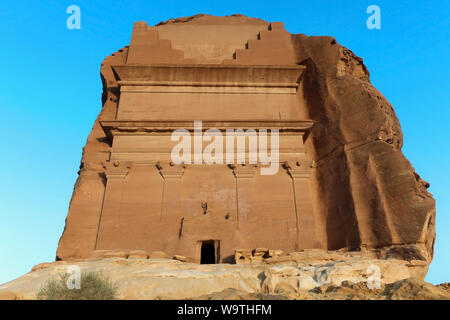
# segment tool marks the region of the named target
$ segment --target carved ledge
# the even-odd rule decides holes
[[[288,87],[297,88],[302,75],[306,67],[298,65],[235,65],[213,64],[155,64],[147,65],[139,64],[112,65],[116,77],[117,83],[122,86],[152,86],[156,85],[185,86],[215,86],[252,87]]]
[[[120,135],[147,135],[154,132],[166,132],[170,133],[179,128],[184,128],[190,132],[194,132],[194,121],[174,120],[101,120],[100,123],[106,135],[111,141],[113,136]],[[202,122],[202,132],[210,128],[215,128],[225,133],[227,129],[242,129],[246,130],[250,128],[278,129],[281,134],[297,133],[298,134],[308,136],[313,127],[315,122],[310,120],[247,120],[243,121],[235,120],[229,120],[211,121],[207,120]]]

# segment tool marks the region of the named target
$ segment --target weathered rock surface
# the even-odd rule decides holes
[[[23,300],[23,296],[19,293],[7,291],[2,291],[4,292],[0,292],[0,300]]]
[[[35,299],[35,294],[49,279],[54,278],[67,271],[68,266],[77,265],[82,272],[99,271],[118,284],[121,299],[343,299],[450,299],[449,286],[436,287],[421,280],[417,272],[415,262],[395,259],[368,258],[365,253],[345,252],[325,252],[318,250],[307,250],[276,258],[272,257],[246,264],[223,264],[203,265],[181,262],[174,259],[157,259],[121,258],[91,259],[71,262],[61,261],[39,265],[26,275],[0,286],[0,299]],[[373,279],[379,273],[379,288]]]
[[[362,59],[330,37],[311,37],[301,34],[289,34],[279,22],[269,23],[261,20],[237,15],[226,17],[196,16],[168,20],[153,28],[142,22],[136,24],[136,41],[105,59],[102,64],[101,75],[104,86],[102,99],[103,107],[84,148],[79,177],[75,186],[65,229],[58,247],[57,258],[66,260],[96,256],[99,223],[106,183],[105,170],[102,163],[110,158],[111,147],[100,121],[116,118],[119,103],[120,89],[111,66],[132,63],[201,63],[209,59],[219,63],[251,66],[257,60],[269,65],[281,65],[306,66],[296,96],[298,100],[298,115],[294,118],[314,120],[315,124],[306,142],[306,152],[313,160],[311,183],[312,200],[303,198],[314,205],[314,213],[300,222],[300,248],[315,248],[383,251],[387,257],[416,261],[424,278],[426,271],[424,267],[432,261],[435,236],[435,202],[428,190],[429,184],[421,178],[401,152],[403,140],[400,124],[390,103],[370,82],[369,73]],[[177,32],[160,43],[156,34],[170,28],[200,30],[203,25],[206,33],[238,26],[249,30],[257,26],[264,30],[241,43],[241,49],[217,45],[214,41],[194,52],[177,37]],[[159,249],[151,248],[158,239],[152,239],[139,247],[130,241],[127,249],[146,249],[144,256],[155,250],[166,250],[170,255],[179,254],[189,257],[188,253],[195,251],[192,243],[186,253],[165,249],[174,245],[161,242]],[[127,239],[135,235],[141,239],[144,235],[131,228]],[[147,45],[145,39],[157,42],[160,47]],[[249,252],[241,252],[243,259],[252,256]],[[149,215],[136,215],[135,222]],[[170,40],[174,46],[178,40],[178,49],[170,48]],[[243,32],[236,32],[232,37],[239,38]],[[147,225],[139,222],[139,226],[148,231]],[[277,31],[283,38],[271,36]],[[122,250],[126,245],[112,247]],[[229,59],[223,59],[226,50]],[[171,55],[158,54],[168,51]],[[141,205],[146,210],[151,206]],[[238,234],[237,239],[247,234]],[[248,54],[258,52],[255,56]]]
[[[416,244],[426,249],[420,260],[431,262],[435,237],[435,204],[431,194],[426,191],[429,185],[419,177],[401,151],[403,138],[399,122],[392,106],[380,92],[370,84],[368,71],[361,58],[348,49],[339,45],[333,37],[311,37],[300,34],[292,36],[298,64],[307,66],[303,81],[306,103],[306,115],[317,123],[307,143],[315,161],[315,177],[317,204],[323,220],[329,250],[345,247],[377,248],[385,246],[405,244]]]
[[[308,291],[302,291],[297,294],[282,292],[276,294],[254,293],[246,293],[233,289],[227,289],[223,291],[205,295],[194,298],[201,300],[287,300],[291,299],[300,300],[450,300],[450,292],[443,290],[440,286],[433,286],[432,284],[413,279],[403,279],[390,284],[382,284],[379,289],[368,289],[366,282],[353,283],[345,282],[338,286],[330,285],[324,285]]]

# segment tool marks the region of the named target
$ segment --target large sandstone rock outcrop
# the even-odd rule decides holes
[[[435,237],[435,201],[427,190],[429,184],[421,179],[401,151],[403,140],[400,125],[392,106],[370,83],[369,73],[362,60],[346,48],[341,46],[332,37],[308,37],[304,35],[293,35],[292,40],[295,47],[297,63],[307,66],[304,81],[307,112],[308,117],[316,122],[309,144],[316,163],[315,179],[318,203],[324,224],[323,228],[326,233],[328,249],[337,249],[343,247],[359,247],[374,248],[392,245],[415,244],[426,249],[426,255],[420,258],[431,262]]]
[[[282,31],[279,42],[280,46],[268,52],[277,64],[292,64],[306,67],[298,90],[299,112],[302,118],[313,120],[315,124],[306,140],[307,152],[313,161],[311,183],[314,208],[314,218],[305,218],[304,223],[309,223],[315,231],[304,235],[312,239],[308,246],[331,250],[343,249],[366,252],[369,260],[381,252],[383,257],[402,260],[407,264],[413,261],[421,261],[420,277],[425,277],[426,269],[432,258],[435,235],[435,201],[427,191],[429,184],[421,179],[401,151],[403,140],[399,122],[391,105],[370,83],[369,74],[361,59],[330,37],[311,37],[301,34],[290,35],[282,29],[282,25],[275,23],[271,27]],[[146,25],[141,23],[134,27],[140,32],[130,45],[135,50],[129,54],[130,47],[125,47],[102,61],[101,76],[103,83],[103,107],[84,148],[79,177],[75,186],[65,229],[58,246],[57,259],[67,260],[94,256],[98,235],[100,217],[104,199],[106,181],[104,162],[109,160],[111,144],[99,122],[105,119],[115,119],[120,92],[112,66],[128,62],[151,61],[153,56],[141,53],[154,47],[142,45],[138,37],[145,37]],[[260,20],[241,16],[221,17],[200,15],[192,17],[169,20],[159,26],[182,24],[186,26],[212,24],[221,26],[234,25],[261,25],[267,28],[268,23]],[[236,50],[234,59],[223,62],[233,64],[250,64],[255,61],[265,63],[267,57],[259,53],[251,55],[261,43],[254,39],[247,43],[248,51],[242,49]],[[178,63],[197,63],[185,57],[193,55],[187,48],[184,54],[178,49],[171,49],[166,40],[160,40],[154,48],[155,57],[160,50],[169,50],[164,57]],[[260,285],[254,281],[241,280],[241,286],[255,290]],[[273,271],[268,274],[275,284],[277,272]],[[213,288],[218,291],[230,286],[226,283]],[[154,297],[168,293],[163,291],[155,291]],[[278,50],[286,53],[281,61]],[[211,55],[212,48],[202,53]],[[250,268],[245,272],[260,272]],[[207,293],[200,290],[195,294]]]
[[[116,258],[94,259],[69,262],[63,261],[41,264],[22,277],[0,286],[0,299],[36,299],[36,293],[49,279],[57,279],[59,275],[68,271],[68,267],[76,265],[84,272],[100,272],[119,286],[119,299],[449,299],[448,286],[436,287],[417,278],[417,267],[421,265],[417,261],[407,262],[403,260],[369,258],[362,253],[340,252],[322,252],[318,250],[307,250],[276,258],[268,258],[258,262],[237,265],[225,264],[201,265],[166,259]],[[379,269],[379,287],[371,277],[374,273],[374,266]]]

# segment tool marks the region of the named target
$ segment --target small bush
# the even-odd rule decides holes
[[[64,274],[60,274],[59,279],[52,279],[46,282],[44,286],[40,288],[36,294],[37,299],[42,300],[109,300],[116,299],[118,295],[118,286],[98,272],[89,272],[87,273],[81,273],[80,284],[80,289],[69,289],[67,285],[67,281],[71,275],[66,273]]]

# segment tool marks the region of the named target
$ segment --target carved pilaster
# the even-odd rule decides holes
[[[121,210],[121,206],[123,190],[123,182],[131,167],[131,163],[127,161],[107,161],[102,163],[105,171],[105,175],[107,179],[103,204],[99,225],[99,230],[96,245],[96,249],[112,249],[107,246],[114,241],[120,231],[120,225],[119,225]]]
[[[291,177],[293,186],[294,193],[295,209],[297,229],[297,249],[315,248],[320,247],[316,235],[314,210],[313,210],[310,187],[310,181],[312,166],[312,161],[307,159],[300,159],[294,162],[284,162],[283,167]]]
[[[163,185],[162,204],[161,209],[160,220],[162,220],[166,217],[170,217],[172,215],[176,215],[179,208],[178,208],[180,200],[181,188],[181,178],[187,165],[183,164],[174,164],[172,161],[168,162],[158,161],[156,165],[160,173],[164,180]]]
[[[237,208],[236,227],[239,228],[240,221],[246,221],[249,217],[251,213],[251,205],[249,205],[249,200],[250,190],[252,189],[253,179],[258,165],[252,164],[234,164],[229,166],[233,171],[233,173],[236,179],[236,194]]]

